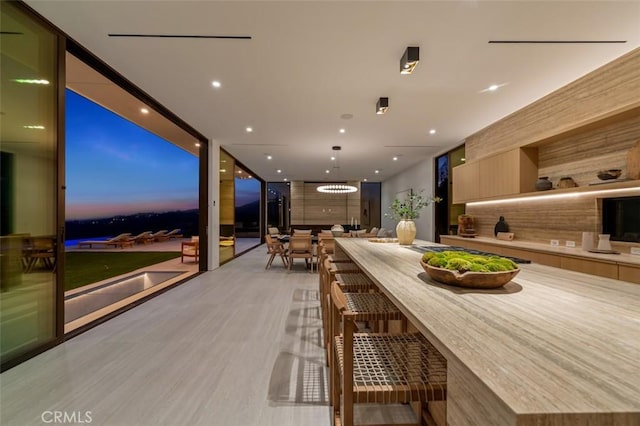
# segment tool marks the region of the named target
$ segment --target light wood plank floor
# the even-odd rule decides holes
[[[318,276],[297,268],[288,274],[277,258],[270,271],[263,270],[267,260],[266,250],[263,245],[214,271],[208,272],[55,348],[0,375],[0,425],[43,425],[41,415],[47,411],[61,411],[78,415],[90,410],[91,425],[324,425],[330,425],[327,398],[327,379],[321,342],[321,325],[317,288]]]

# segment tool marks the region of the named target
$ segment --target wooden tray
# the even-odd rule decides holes
[[[423,268],[431,278],[439,282],[460,287],[486,289],[497,288],[506,284],[512,280],[520,271],[520,269],[500,272],[468,272],[461,274],[457,271],[450,270],[431,266],[421,261],[420,262]]]

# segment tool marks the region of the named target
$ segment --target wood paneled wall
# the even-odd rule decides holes
[[[530,144],[575,128],[590,122],[596,118],[638,105],[640,101],[640,47],[546,96],[476,133],[466,139],[466,158],[471,161],[490,154]]]
[[[597,171],[605,169],[623,169],[623,179],[626,175],[626,154],[640,139],[640,48],[631,52],[476,133],[466,139],[467,159],[477,159],[512,148],[533,145],[538,147],[538,176],[549,176],[556,188],[560,177],[571,176],[580,187],[597,181]],[[579,246],[582,231],[600,232],[601,228],[599,207],[595,196],[580,195],[574,198],[555,200],[534,199],[529,201],[482,205],[467,205],[466,213],[475,216],[475,227],[481,236],[493,237],[493,229],[500,216],[504,216],[516,238],[521,240],[547,242],[552,239],[575,241]],[[597,121],[621,111],[629,111],[616,120]],[[593,189],[606,189],[605,185]],[[640,195],[639,187],[636,195]]]
[[[318,192],[316,188],[324,183],[315,183],[299,181],[291,182],[291,224],[349,224],[352,216],[355,219],[360,219],[360,197],[361,191],[348,194],[328,194]],[[353,185],[360,188],[360,182],[348,182],[349,185]]]
[[[568,137],[548,144],[542,145],[538,148],[538,176],[549,176],[555,187],[562,176],[571,176],[579,186],[584,186],[594,182],[598,182],[597,174],[598,170],[615,169],[622,169],[622,178],[627,176],[626,158],[628,151],[640,141],[640,117],[633,117],[618,123],[614,123],[604,127]]]

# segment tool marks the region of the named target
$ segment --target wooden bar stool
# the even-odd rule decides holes
[[[330,364],[330,400],[333,406],[334,425],[353,426],[356,420],[361,420],[379,409],[378,404],[391,404],[392,417],[401,419],[404,425],[422,425],[421,409],[414,411],[406,403],[417,402],[421,405],[430,401],[445,401],[447,383],[446,360],[421,334],[357,333],[357,314],[349,310],[347,299],[337,283],[333,283],[331,290],[332,311],[331,318],[331,330],[333,345]],[[388,424],[388,420],[379,420],[376,424]],[[362,409],[355,410],[358,404],[362,404]]]

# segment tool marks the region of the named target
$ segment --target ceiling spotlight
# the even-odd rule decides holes
[[[435,129],[431,129],[430,131],[429,129],[429,134],[435,134],[436,132],[436,130]]]
[[[419,61],[419,47],[407,47],[400,61],[400,74],[411,74],[417,65]]]
[[[140,112],[144,114],[148,114],[149,112],[150,111],[146,108],[142,108],[141,107]]]
[[[282,174],[282,170],[281,169],[277,169],[277,171],[276,172],[280,174],[281,172]]]
[[[488,88],[489,91],[493,91],[497,90],[499,86],[494,84],[492,86],[491,84]]]
[[[289,180],[286,178],[285,178],[282,180],[286,182]]]
[[[253,132],[253,128],[251,127],[246,127],[245,131],[249,133]]]
[[[393,161],[397,161],[398,159],[397,155],[396,157],[395,155],[393,158]]]
[[[325,173],[328,174],[330,173],[330,170],[326,169],[328,170],[325,170]]]
[[[380,114],[378,115],[384,114],[388,111],[389,107],[389,101],[388,97],[382,97],[377,101],[376,108],[376,114]]]
[[[337,158],[335,156],[331,156],[333,157],[330,157],[331,161],[333,161]]]
[[[375,172],[375,174],[379,174],[379,170],[375,170],[374,174]]]
[[[273,158],[271,155],[267,155],[266,157],[269,161],[270,160]]]
[[[221,87],[221,83],[218,81],[214,81],[213,80],[212,85],[215,88],[219,88]]]
[[[366,182],[369,180],[366,178],[364,178],[363,181]]]
[[[200,147],[202,145],[199,143],[195,143],[196,148],[197,147]]]
[[[343,134],[347,131],[343,128],[342,128],[338,131]]]

